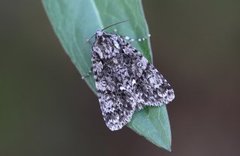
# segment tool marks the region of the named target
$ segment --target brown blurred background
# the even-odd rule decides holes
[[[240,69],[240,1],[235,0],[207,0],[199,1],[147,0],[143,1],[151,35],[152,45],[155,65],[173,85],[176,93],[176,100],[168,106],[173,136],[173,144],[171,153],[158,148],[133,132],[128,128],[113,133],[108,130],[104,124],[97,99],[87,86],[70,60],[59,43],[50,25],[42,6],[41,1],[24,0],[18,1],[1,0],[0,5],[0,111],[0,156],[64,156],[93,155],[108,156],[113,155],[120,156],[124,155],[135,156],[143,155],[158,156],[211,156],[215,155],[222,156],[238,156],[240,152]]]

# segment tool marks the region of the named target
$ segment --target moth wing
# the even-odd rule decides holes
[[[135,64],[137,64],[135,71],[136,73],[140,73],[136,78],[136,85],[137,83],[135,97],[138,101],[137,102],[137,108],[140,109],[144,106],[160,106],[164,104],[167,104],[172,101],[175,97],[174,92],[171,86],[170,85],[160,72],[150,63],[147,60],[141,53],[137,52],[138,57],[140,58],[136,60]]]
[[[104,92],[100,91],[98,91],[99,101],[101,110],[103,117],[104,120],[108,128],[113,131],[121,129],[124,126],[129,122],[130,122],[133,114],[136,108],[136,102],[134,98],[128,93],[123,91],[119,93],[121,95],[117,95],[112,92],[109,92],[108,90]]]
[[[116,63],[116,61],[123,60],[123,56],[119,53],[120,50],[116,48],[114,50],[118,55],[108,60],[105,53],[111,50],[107,49],[113,47],[113,45],[109,46],[104,45],[100,44],[93,47],[92,56],[92,68],[98,97],[103,118],[108,128],[113,131],[121,129],[124,126],[131,120],[133,114],[136,109],[136,105],[137,105],[136,101],[133,96],[131,90],[126,90],[123,84],[127,81],[122,74],[126,72],[127,68],[120,63]]]

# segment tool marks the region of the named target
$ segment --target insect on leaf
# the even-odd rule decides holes
[[[147,25],[142,8],[142,4],[140,0],[116,0],[112,1],[108,0],[43,0],[44,7],[54,30],[62,45],[76,67],[82,75],[86,75],[89,71],[92,65],[91,60],[91,45],[86,44],[86,40],[93,35],[96,31],[114,23],[125,20],[130,20],[128,22],[114,26],[108,30],[110,32],[117,28],[117,33],[126,36],[136,39],[147,36],[149,34]],[[135,113],[131,121],[127,126],[156,145],[171,151],[171,131],[167,111],[165,106],[159,107],[149,107]],[[142,42],[134,42],[133,46],[139,51],[151,62],[152,56],[149,39]],[[92,75],[85,81],[96,94],[96,86]]]
[[[174,99],[174,91],[167,81],[158,71],[137,49],[132,46],[130,41],[125,40],[122,36],[105,32],[102,30],[96,32],[95,37],[95,41],[92,48],[92,70],[94,77],[101,110],[105,122],[108,128],[113,131],[121,129],[124,126],[131,121],[134,112],[138,111],[147,106],[161,106],[170,102]]]

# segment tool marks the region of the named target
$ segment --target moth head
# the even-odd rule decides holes
[[[97,30],[95,34],[95,38],[97,39],[102,36],[104,32],[101,30]]]

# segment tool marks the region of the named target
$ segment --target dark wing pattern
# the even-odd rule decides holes
[[[92,49],[92,70],[94,77],[101,110],[105,123],[110,130],[116,130],[120,129],[130,121],[135,110],[139,110],[146,106],[160,106],[163,104],[167,104],[174,99],[174,91],[163,76],[158,71],[154,66],[147,61],[147,59],[128,42],[124,40],[121,36],[114,34],[107,33],[102,31],[97,31]]]

